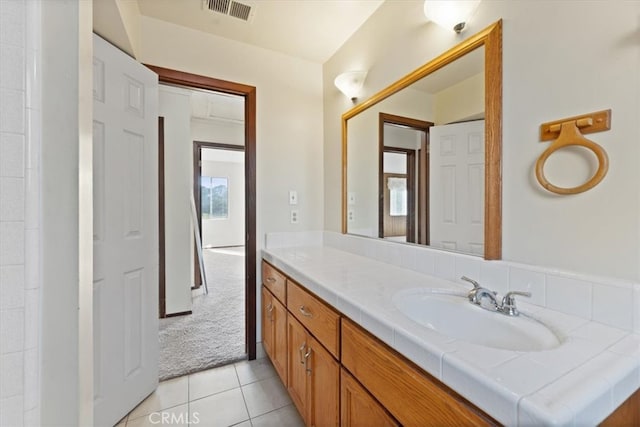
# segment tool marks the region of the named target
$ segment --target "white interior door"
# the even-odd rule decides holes
[[[429,183],[430,201],[430,244],[435,247],[477,254],[484,254],[484,156],[485,151],[484,136],[484,120],[477,121],[430,127],[429,163],[430,179]]]
[[[99,426],[112,426],[156,388],[158,381],[158,164],[157,114],[158,82],[157,75],[94,34],[94,177],[94,425]]]

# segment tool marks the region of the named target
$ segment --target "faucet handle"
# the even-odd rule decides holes
[[[511,316],[517,316],[519,313],[516,307],[515,299],[515,295],[527,297],[531,297],[531,293],[522,291],[510,291],[505,294],[502,301],[501,311]]]
[[[481,288],[480,284],[476,281],[466,276],[462,276],[461,279],[470,283],[473,285],[475,290]]]

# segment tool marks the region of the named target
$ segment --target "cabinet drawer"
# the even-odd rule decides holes
[[[339,358],[339,337],[340,315],[332,309],[291,280],[287,280],[287,307],[292,314],[321,342],[334,357]]]
[[[278,299],[284,304],[286,300],[286,277],[272,266],[266,262],[262,260],[262,279],[264,286],[268,288],[274,295]]]
[[[342,364],[403,426],[418,426],[497,425],[492,419],[444,385],[405,359],[351,322],[343,319],[342,326]]]

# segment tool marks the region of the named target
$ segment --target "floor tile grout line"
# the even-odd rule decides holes
[[[248,407],[245,395],[244,394],[243,387],[240,383],[240,380],[237,368],[234,363],[234,368],[238,382],[240,385],[240,390],[243,400],[249,421],[252,426],[251,419],[251,414]]]
[[[241,388],[241,386],[236,386],[238,387],[234,387],[227,389],[218,391],[214,393],[206,395],[206,396],[199,397],[195,399],[189,400],[189,402],[196,402],[200,400],[208,398],[227,392],[235,390],[239,388]]]
[[[275,408],[269,411],[252,418],[249,419],[252,420],[253,420],[267,415],[272,413],[283,409],[288,407],[289,406],[294,406],[295,411],[299,414],[297,409],[294,405],[293,402],[292,402],[278,408]]]

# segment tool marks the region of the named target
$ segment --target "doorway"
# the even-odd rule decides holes
[[[429,244],[429,129],[433,123],[415,119],[383,113],[379,113],[379,168],[378,237],[390,240],[422,244]]]
[[[241,344],[243,348],[243,356],[251,360],[256,358],[256,254],[255,193],[256,189],[255,174],[256,163],[255,159],[256,129],[255,113],[256,105],[256,92],[254,87],[244,85],[153,66],[146,65],[158,74],[161,85],[167,85],[179,90],[187,89],[199,92],[212,91],[218,94],[242,99],[241,117],[243,124],[241,134],[244,144],[239,154],[243,158],[244,166],[244,181],[243,185],[246,214],[244,218],[241,240],[244,244],[246,255],[237,258],[241,259],[243,290],[244,295],[242,301],[244,320],[242,327],[244,331],[244,338]],[[194,274],[194,259],[198,259],[195,251],[191,256],[188,268],[191,279],[188,290],[190,298],[192,293],[191,286],[196,285],[199,275]],[[188,146],[193,145],[193,139],[183,141],[184,147],[187,151],[190,165],[183,167],[191,169],[194,149]],[[166,267],[170,266],[171,260],[167,250],[165,251]],[[194,173],[190,172],[188,179],[190,188],[195,188],[192,181]],[[170,245],[168,240],[159,250],[169,249]],[[189,192],[182,197],[187,200],[191,197]],[[160,271],[166,274],[166,270],[161,264]],[[167,317],[172,315],[171,310],[166,310]],[[192,313],[177,311],[177,315]],[[165,177],[165,183],[170,182],[170,178]],[[165,162],[169,161],[167,153],[165,157]],[[191,317],[185,314],[181,319]],[[189,228],[186,233],[194,233]],[[165,134],[165,146],[167,138]],[[169,281],[166,276],[165,282]]]

